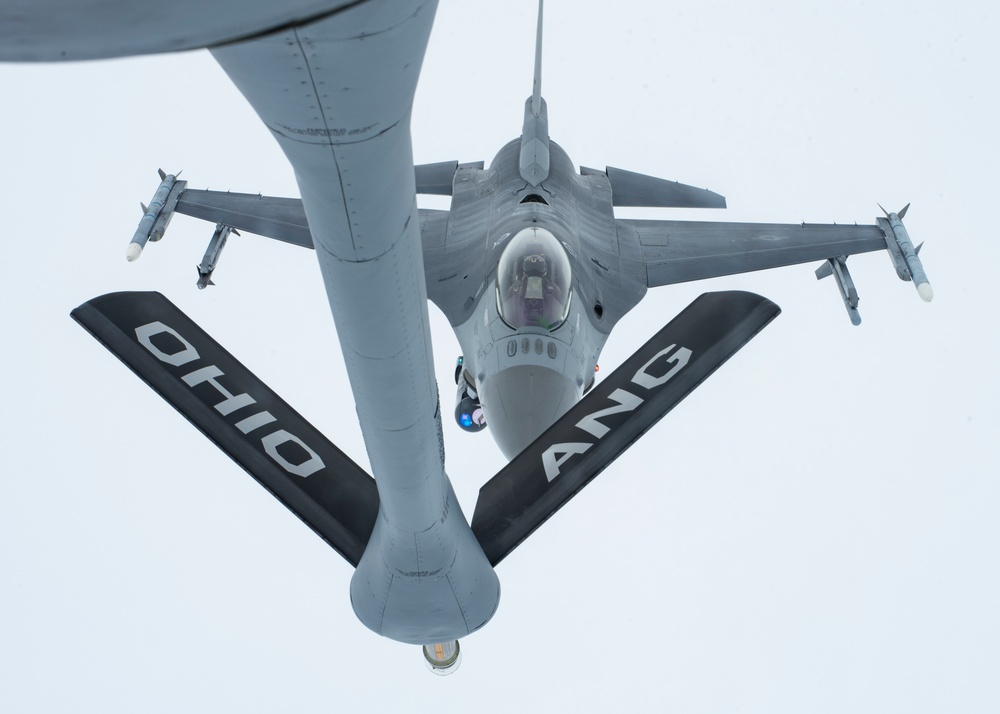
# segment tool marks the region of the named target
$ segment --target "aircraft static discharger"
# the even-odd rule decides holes
[[[459,640],[488,622],[500,601],[495,565],[779,313],[777,305],[750,293],[712,293],[697,299],[611,375],[594,384],[596,361],[613,326],[655,286],[819,260],[818,278],[834,274],[852,322],[858,323],[857,292],[845,263],[850,254],[886,249],[901,280],[912,280],[925,301],[934,294],[901,220],[905,209],[868,226],[748,224],[615,218],[614,206],[725,208],[725,199],[714,192],[611,167],[576,171],[566,152],[549,138],[547,106],[541,95],[541,2],[537,31],[534,88],[526,104],[521,136],[500,149],[490,165],[452,161],[413,167],[409,122],[412,100],[435,9],[435,2],[364,0],[359,2],[291,3],[276,11],[269,3],[193,3],[191,17],[169,12],[156,28],[124,16],[74,32],[52,14],[55,0],[21,8],[17,27],[26,41],[1,44],[5,60],[75,59],[207,46],[277,140],[294,168],[302,199],[194,190],[165,172],[128,248],[130,261],[162,236],[175,212],[209,220],[216,228],[199,269],[198,287],[209,285],[226,240],[239,229],[314,249],[318,257],[356,402],[374,480],[160,294],[119,292],[93,299],[72,312],[75,318],[356,567],[350,597],[358,618],[374,632],[420,646],[433,672],[452,672],[461,658]],[[445,471],[438,393],[433,374],[426,299],[434,301],[451,322],[464,352],[456,372],[456,419],[466,431],[489,431],[511,463],[482,487],[471,525],[460,509]],[[415,193],[451,195],[449,211],[416,209]]]

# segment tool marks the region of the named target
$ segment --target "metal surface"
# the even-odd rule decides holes
[[[359,0],[288,0],[278,3],[265,0],[173,0],[168,3],[144,3],[140,6],[130,0],[6,0],[0,7],[0,61],[63,61],[96,59],[197,49],[250,38],[292,24],[309,22],[357,4]]]
[[[459,508],[444,470],[438,391],[434,379],[409,127],[412,99],[435,8],[435,2],[368,2],[321,22],[291,28],[250,42],[213,49],[212,53],[269,128],[295,170],[308,223],[332,309],[380,499],[380,512],[369,545],[352,579],[351,600],[359,619],[375,632],[415,645],[460,638],[484,625],[498,606],[499,584]]]

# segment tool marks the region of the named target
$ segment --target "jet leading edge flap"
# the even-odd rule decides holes
[[[70,315],[356,568],[378,517],[379,500],[374,480],[166,298],[157,292],[120,292],[94,298],[72,311]]]
[[[492,565],[497,564],[677,404],[781,312],[776,304],[756,294],[733,291],[703,294],[674,319],[481,488],[472,521],[472,529]]]

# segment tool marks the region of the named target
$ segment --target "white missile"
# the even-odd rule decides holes
[[[144,214],[132,238],[126,253],[126,257],[130,262],[136,260],[141,254],[143,247],[150,238],[151,234],[176,180],[176,176],[172,174],[165,174],[160,171],[161,181],[148,207],[144,206]]]
[[[894,239],[899,248],[913,282],[920,297],[926,302],[930,302],[933,298],[934,293],[917,253],[901,220],[909,207],[908,203],[898,214],[886,212],[883,207],[892,230]]]
[[[137,242],[131,242],[128,246],[126,252],[126,257],[127,261],[132,262],[138,259],[142,252],[143,245]]]

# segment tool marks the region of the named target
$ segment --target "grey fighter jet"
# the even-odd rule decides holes
[[[254,233],[315,250],[330,300],[374,477],[369,476],[160,294],[117,293],[94,298],[72,312],[76,319],[355,566],[350,601],[361,622],[381,635],[421,646],[429,666],[438,673],[452,672],[460,657],[459,640],[488,622],[500,602],[495,565],[779,313],[776,305],[750,293],[713,293],[697,299],[612,374],[595,384],[596,363],[611,329],[652,287],[797,263],[822,261],[817,277],[834,276],[852,322],[860,322],[847,256],[886,249],[901,280],[912,280],[925,300],[933,293],[901,220],[906,209],[865,226],[747,224],[616,219],[615,206],[725,208],[725,199],[713,192],[610,167],[580,170],[549,136],[547,109],[541,93],[541,3],[533,91],[526,101],[521,135],[500,149],[490,164],[452,161],[413,167],[409,123],[412,100],[435,9],[433,0],[265,3],[176,3],[143,19],[121,12],[94,22],[96,3],[51,1],[17,5],[0,26],[0,60],[72,60],[207,46],[280,144],[296,173],[301,199],[188,189],[187,182],[164,173],[126,254],[136,260],[148,241],[159,241],[176,212],[211,221],[216,228],[199,269],[198,287],[209,286],[223,247],[235,231]],[[462,512],[444,469],[440,400],[434,378],[426,300],[437,303],[454,328],[464,353],[456,370],[455,418],[465,431],[489,431],[511,463],[482,487],[471,523]],[[417,209],[416,193],[452,196],[449,211]]]

